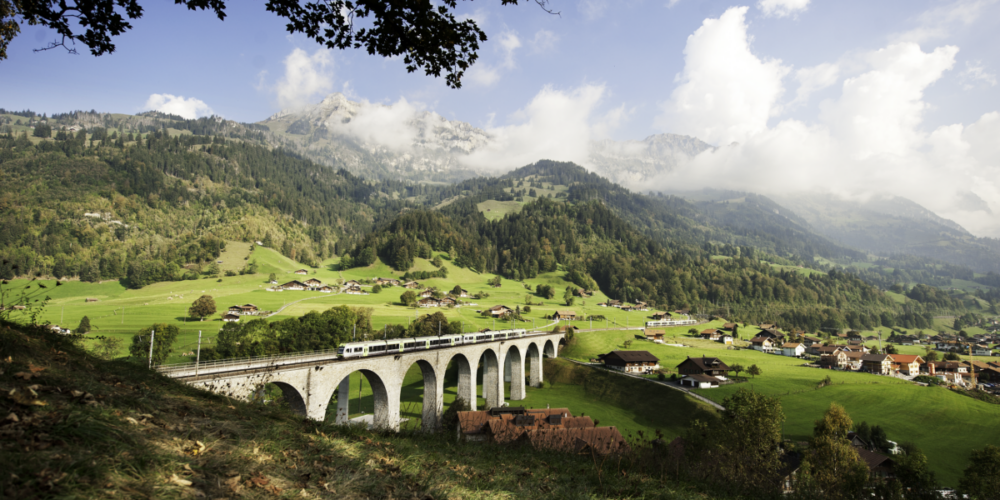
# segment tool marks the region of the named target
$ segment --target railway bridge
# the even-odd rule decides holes
[[[224,360],[197,364],[167,365],[157,368],[164,374],[200,388],[239,399],[248,399],[269,383],[279,387],[295,412],[312,419],[324,420],[335,390],[339,391],[337,399],[336,422],[346,424],[348,420],[349,378],[352,373],[360,372],[370,384],[374,398],[373,427],[398,431],[400,420],[400,396],[405,374],[414,363],[419,366],[424,381],[422,426],[425,431],[439,428],[443,405],[444,376],[450,362],[458,365],[458,396],[466,400],[475,410],[479,373],[478,366],[482,366],[482,395],[489,407],[501,406],[504,401],[505,366],[509,371],[511,401],[525,399],[525,368],[529,370],[531,386],[540,386],[543,380],[542,357],[557,357],[559,343],[564,337],[563,333],[528,333],[525,337],[347,359],[339,359],[335,350],[256,358]]]

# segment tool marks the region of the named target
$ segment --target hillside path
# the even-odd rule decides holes
[[[613,374],[629,377],[664,386],[677,391],[685,393],[703,402],[712,406],[721,411],[725,411],[725,407],[711,400],[682,387],[671,384],[669,382],[650,379],[635,375],[613,370],[606,370]],[[593,369],[598,369],[596,365],[575,360],[568,358],[563,358],[571,362],[590,367]]]
[[[327,297],[329,297],[325,295],[320,295],[322,296],[309,297],[290,302],[286,304],[266,317],[270,317],[278,314],[288,307],[294,304],[304,301]],[[339,288],[336,293],[330,295],[336,295],[340,294]]]

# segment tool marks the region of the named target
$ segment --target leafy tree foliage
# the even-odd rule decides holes
[[[129,351],[129,356],[141,362],[147,361],[150,355],[150,342],[152,342],[152,364],[157,365],[163,363],[173,351],[172,347],[179,333],[179,329],[174,325],[159,323],[139,331],[133,336]]]
[[[984,500],[997,498],[997,492],[1000,492],[1000,446],[988,445],[983,448],[972,451],[969,465],[964,471],[960,483],[959,490],[974,500]]]
[[[79,325],[76,330],[76,333],[85,334],[91,331],[91,326],[90,321],[88,316],[84,316],[81,320]]]
[[[199,318],[202,320],[206,317],[210,316],[216,312],[216,305],[213,297],[207,295],[203,295],[195,300],[190,307],[188,312],[191,316]]]
[[[741,387],[736,393],[726,398],[722,404],[726,409],[722,414],[719,422],[709,424],[696,420],[685,436],[685,453],[693,473],[737,492],[762,494],[772,491],[777,481],[781,462],[782,425],[785,419],[779,400]]]
[[[376,334],[371,327],[371,308],[356,308],[345,306],[337,306],[321,313],[312,311],[300,317],[269,323],[264,318],[246,321],[226,323],[218,335],[216,347],[207,354],[203,351],[203,359],[274,355],[285,353],[337,348],[341,343],[349,341],[355,333],[358,339],[374,338]]]
[[[852,427],[852,420],[842,406],[832,403],[822,419],[816,421],[811,447],[804,457],[796,486],[796,493],[803,498],[815,498],[848,499],[859,498],[868,479],[868,469],[847,437],[847,433]]]
[[[411,306],[417,303],[418,298],[416,293],[411,290],[406,290],[400,297],[400,303],[406,306]]]
[[[751,375],[754,378],[759,375],[761,375],[762,371],[756,364],[754,364],[747,368],[747,373]]]

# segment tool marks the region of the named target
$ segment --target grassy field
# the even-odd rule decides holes
[[[485,216],[487,220],[497,220],[501,219],[506,215],[510,213],[518,213],[523,205],[523,203],[515,201],[504,201],[488,200],[478,204],[477,206],[480,212]]]
[[[630,349],[649,351],[659,358],[662,366],[672,370],[684,359],[703,355],[719,357],[728,364],[757,365],[763,370],[761,375],[745,383],[696,392],[717,402],[744,386],[781,399],[786,417],[784,432],[789,439],[804,440],[811,434],[814,423],[833,401],[844,406],[854,420],[880,425],[886,429],[889,439],[899,442],[914,442],[928,455],[930,465],[944,485],[956,486],[962,471],[967,465],[970,451],[987,443],[1000,444],[1000,428],[994,424],[1000,417],[1000,406],[981,402],[938,387],[923,387],[894,378],[804,367],[801,360],[747,350],[726,350],[721,344],[685,336],[683,327],[668,331],[668,336],[676,333],[676,341],[689,347],[673,347],[636,340]],[[576,334],[576,342],[564,350],[564,356],[582,359],[623,347],[624,341],[635,337],[631,332],[586,332]],[[817,389],[818,384],[826,375],[832,379],[833,385]]]
[[[481,316],[476,311],[500,304],[513,308],[526,305],[527,284],[533,291],[539,283],[554,286],[558,297],[568,284],[561,271],[546,273],[523,283],[504,279],[499,289],[486,284],[494,275],[456,267],[445,261],[449,269],[449,278],[424,280],[423,285],[447,291],[459,284],[473,294],[481,291],[490,295],[484,299],[469,299],[470,304],[452,308],[407,308],[398,303],[403,288],[390,287],[377,294],[362,295],[328,294],[304,291],[268,292],[268,275],[274,273],[279,283],[305,277],[293,274],[295,270],[307,267],[270,249],[243,242],[230,242],[221,258],[226,266],[238,268],[251,261],[258,265],[258,274],[151,284],[138,290],[126,288],[122,282],[86,283],[70,280],[57,288],[52,280],[45,281],[50,302],[39,320],[75,329],[83,316],[89,317],[93,330],[91,336],[102,335],[122,337],[128,343],[136,331],[156,323],[175,324],[181,331],[171,363],[191,359],[181,355],[196,350],[199,330],[203,332],[203,345],[209,345],[222,324],[221,317],[230,305],[251,303],[266,311],[282,311],[269,319],[278,320],[300,316],[310,311],[321,311],[340,305],[373,308],[373,327],[379,329],[388,324],[406,324],[421,315],[441,311],[453,321],[461,321],[467,330],[512,326],[523,328],[551,328],[552,321],[543,318],[557,310],[574,310],[580,317],[597,314],[607,316],[606,320],[593,322],[593,327],[640,326],[646,321],[649,312],[624,312],[615,308],[596,307],[608,298],[599,292],[568,307],[559,299],[545,299],[532,295],[532,312],[522,314],[526,321],[509,326]],[[334,284],[340,279],[371,279],[377,277],[399,277],[403,275],[378,261],[368,267],[340,270],[339,259],[334,258],[309,271],[308,277]],[[211,295],[216,302],[217,313],[203,321],[187,318],[187,311],[193,301],[202,295]],[[417,258],[413,270],[435,270],[428,260]],[[589,330],[591,321],[561,322]],[[13,313],[12,320],[26,320],[22,313]],[[27,282],[15,279],[10,286],[15,288]],[[86,302],[85,298],[94,298],[97,302]]]

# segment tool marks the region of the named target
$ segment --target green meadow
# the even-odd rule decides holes
[[[942,483],[954,487],[966,466],[971,450],[990,443],[1000,443],[1000,428],[994,424],[1000,419],[1000,406],[978,401],[939,387],[924,387],[895,378],[805,367],[801,360],[744,349],[730,350],[718,343],[687,336],[683,328],[668,329],[668,342],[683,344],[687,347],[673,347],[635,339],[633,332],[579,332],[572,343],[563,350],[562,356],[585,359],[617,349],[624,349],[624,341],[634,339],[631,350],[647,350],[659,358],[662,367],[672,370],[687,357],[709,356],[718,357],[728,364],[757,365],[763,373],[747,382],[694,392],[720,403],[741,386],[781,399],[785,414],[784,434],[790,439],[803,442],[811,435],[814,424],[833,401],[844,406],[854,420],[881,425],[894,442],[914,442],[927,454],[930,465]],[[833,385],[818,388],[819,382],[829,375]],[[722,322],[716,322],[709,325],[699,325],[699,330]]]
[[[552,328],[553,322],[544,318],[557,310],[573,310],[579,315],[605,315],[607,320],[563,322],[583,329],[643,325],[649,312],[625,312],[615,308],[597,307],[608,298],[598,291],[588,299],[576,298],[573,306],[566,306],[561,297],[568,283],[559,270],[522,282],[504,280],[498,289],[486,284],[494,275],[456,267],[445,259],[444,264],[449,270],[448,278],[421,280],[422,285],[448,291],[459,284],[473,295],[480,291],[490,295],[483,299],[465,299],[469,304],[453,308],[409,308],[398,303],[404,288],[387,286],[379,294],[355,295],[301,291],[268,292],[268,276],[274,272],[279,283],[297,279],[316,278],[325,283],[336,284],[338,279],[372,279],[376,277],[399,277],[403,274],[378,261],[367,267],[340,270],[339,259],[329,259],[316,268],[308,268],[271,249],[240,242],[230,242],[220,259],[222,271],[239,269],[253,260],[257,266],[257,274],[215,277],[186,281],[160,282],[138,289],[128,289],[120,282],[87,283],[67,280],[57,287],[54,280],[43,280],[50,301],[38,320],[75,330],[83,316],[89,317],[93,330],[87,337],[113,336],[125,339],[121,354],[127,354],[127,346],[135,332],[156,323],[175,324],[181,332],[169,363],[190,360],[197,346],[199,331],[203,332],[203,345],[210,345],[222,324],[221,317],[231,305],[253,303],[263,310],[276,312],[269,320],[280,320],[341,305],[373,308],[372,327],[379,330],[387,324],[407,324],[421,315],[442,311],[451,321],[461,321],[468,331],[486,328]],[[476,311],[500,304],[513,308],[526,306],[527,294],[531,294],[532,311],[522,315],[525,321],[505,324],[479,315]],[[202,322],[188,316],[187,311],[193,301],[202,295],[211,295],[216,302],[217,312]],[[538,284],[549,284],[557,291],[554,299],[539,298],[533,292]],[[429,260],[417,258],[412,271],[436,270]],[[12,280],[10,287],[15,290],[27,280]],[[25,320],[24,313],[14,312],[12,319]],[[309,276],[295,275],[294,271],[305,268]]]

